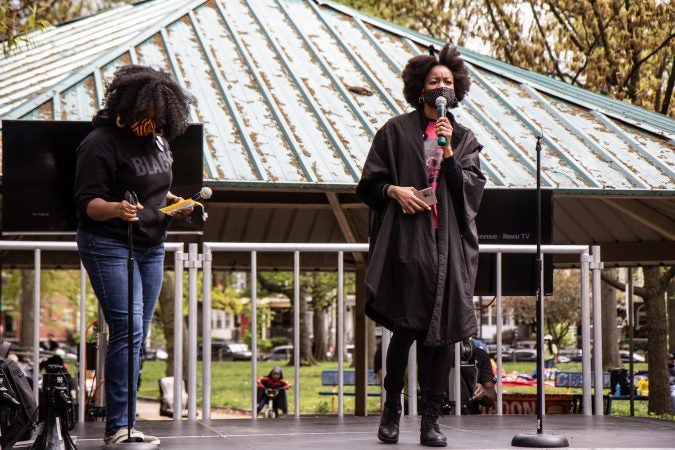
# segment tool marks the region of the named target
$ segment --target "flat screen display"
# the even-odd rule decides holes
[[[73,194],[76,160],[76,150],[82,140],[93,128],[91,121],[48,121],[4,120],[2,124],[2,234],[71,234],[76,231],[77,223]],[[185,134],[170,142],[174,159],[172,192],[183,197],[188,197],[199,191],[203,185],[203,124],[190,124]],[[188,220],[174,220],[169,230],[175,232],[200,232],[203,228],[202,215],[197,212]]]
[[[536,244],[537,203],[536,189],[485,189],[476,221],[480,244]],[[536,296],[538,274],[535,254],[503,254],[502,255],[502,296]],[[478,271],[474,295],[496,296],[497,254],[480,253]],[[553,190],[546,189],[541,191],[541,244],[553,244]],[[544,255],[544,276],[543,295],[553,295],[553,262],[552,255]]]

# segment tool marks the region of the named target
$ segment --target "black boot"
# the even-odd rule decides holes
[[[402,410],[401,406],[400,395],[396,396],[391,396],[387,395],[387,399],[384,404],[380,423],[378,431],[378,439],[384,443],[394,444],[398,442],[399,434],[399,422]]]
[[[422,414],[420,434],[420,441],[421,445],[432,447],[447,447],[447,439],[441,432],[438,423],[438,419],[440,412],[441,402],[434,399],[430,399],[422,399]]]

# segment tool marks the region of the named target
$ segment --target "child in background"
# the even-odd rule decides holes
[[[266,389],[276,389],[278,392],[274,400],[274,407],[276,411],[281,410],[283,414],[287,414],[288,412],[287,400],[285,391],[291,387],[291,384],[284,380],[282,371],[280,367],[274,366],[267,376],[261,377],[257,380],[258,388],[258,400],[257,412],[259,415],[264,406],[268,402],[268,398],[266,394]]]

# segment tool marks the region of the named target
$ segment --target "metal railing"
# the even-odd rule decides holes
[[[213,252],[251,252],[251,348],[252,352],[251,393],[252,418],[256,420],[257,400],[257,318],[257,252],[286,252],[294,254],[294,266],[293,330],[294,392],[295,418],[300,416],[300,378],[299,374],[300,362],[300,319],[299,312],[300,292],[300,252],[311,252],[336,253],[338,275],[337,298],[337,343],[336,352],[338,359],[338,416],[344,416],[344,332],[344,252],[368,252],[368,244],[308,244],[254,243],[226,243],[204,242],[203,247],[203,261],[204,285],[203,300],[203,324],[210,324],[211,290],[211,261]],[[203,419],[210,419],[211,372],[203,370]],[[203,365],[207,368],[207,357],[210,364],[211,344],[211,327],[203,326]],[[195,409],[190,409],[191,403],[189,403],[188,418],[195,417]],[[189,353],[191,358],[197,358],[193,353]],[[188,398],[193,398],[188,388]]]
[[[338,260],[337,352],[338,358],[338,417],[344,416],[343,341],[344,313],[343,292],[343,252],[368,252],[368,244],[308,244],[222,243],[208,242],[204,244],[203,323],[210,324],[211,261],[213,252],[251,252],[251,326],[252,346],[251,393],[252,417],[256,419],[257,345],[257,252],[294,252],[294,296],[293,300],[294,318],[293,328],[295,401],[295,417],[299,417],[300,388],[299,363],[299,282],[300,252],[336,252]],[[583,394],[582,398],[584,414],[591,414],[590,399],[591,386],[590,353],[590,309],[588,284],[589,268],[593,270],[593,283],[594,333],[596,340],[601,328],[601,314],[599,282],[601,265],[599,246],[593,247],[593,267],[589,255],[589,247],[582,245],[542,245],[541,254],[579,254],[581,273],[581,305]],[[501,268],[501,254],[506,253],[536,253],[536,245],[503,245],[481,244],[480,253],[495,253],[497,257],[497,357],[498,373],[501,373],[502,363],[501,340],[502,316],[501,293],[502,287]],[[211,372],[203,370],[203,418],[210,418]],[[211,331],[206,325],[203,329],[203,359],[203,363],[206,368],[210,362]],[[602,386],[601,346],[594,344],[595,378],[596,386]],[[460,372],[456,369],[453,373],[454,381],[453,399],[460,399]],[[497,414],[502,414],[502,379],[498,376],[498,389]],[[602,411],[602,388],[595,390],[595,411]],[[414,387],[417,382],[416,371],[408,371],[409,384]],[[408,396],[409,411],[416,411],[416,396]],[[188,398],[195,398],[196,386],[188,388]],[[382,343],[382,354],[384,359],[388,344],[386,336]],[[192,406],[188,413],[188,418],[196,417],[196,406]],[[190,350],[189,354],[196,365],[196,353]],[[414,364],[414,346],[409,361]],[[458,344],[454,355],[459,358]],[[386,366],[383,361],[383,376],[386,371]],[[456,414],[460,414],[460,408],[455,408]],[[196,342],[196,327],[194,331]],[[458,360],[455,367],[459,367]]]
[[[251,252],[251,334],[252,338],[251,383],[251,397],[252,417],[256,418],[257,398],[257,253],[262,252],[286,252],[294,254],[293,342],[294,360],[294,393],[295,417],[299,417],[300,406],[300,319],[299,315],[300,289],[300,253],[305,252],[335,253],[338,277],[337,298],[338,416],[343,417],[344,411],[344,253],[368,252],[368,244],[291,244],[269,243],[230,243],[204,242],[202,255],[197,244],[188,244],[188,254],[183,253],[184,245],[180,243],[165,243],[166,251],[174,252],[175,280],[174,317],[183,317],[183,268],[188,268],[188,368],[187,381],[188,403],[187,420],[195,420],[197,409],[197,320],[198,306],[197,278],[199,269],[203,270],[202,347],[202,363],[205,368],[211,366],[211,314],[212,256],[214,252]],[[587,245],[541,245],[541,254],[579,254],[581,273],[581,303],[583,402],[583,414],[591,414],[590,326],[589,269],[593,276],[593,317],[595,344],[593,348],[595,390],[594,403],[596,414],[602,413],[601,327],[600,284],[600,248],[594,245],[592,259]],[[495,253],[497,257],[496,301],[497,317],[497,373],[502,371],[502,351],[501,256],[505,253],[536,253],[536,245],[500,245],[484,244],[480,246],[480,253]],[[34,251],[35,257],[35,311],[40,312],[40,275],[42,251],[78,251],[75,242],[0,241],[0,250]],[[174,421],[182,420],[182,383],[175,380],[182,380],[183,353],[174,351]],[[202,370],[202,413],[205,420],[211,417],[211,370]],[[40,314],[36,313],[34,318],[33,383],[37,385],[39,373],[39,334]],[[84,337],[86,332],[86,274],[81,266],[80,305],[80,336]],[[174,323],[174,349],[182,348],[183,334],[182,321],[177,319]],[[497,414],[502,414],[502,390],[501,377],[497,377]],[[85,371],[80,369],[78,386],[81,400],[85,392]],[[455,369],[453,399],[459,399],[459,371]],[[409,384],[414,387],[417,382],[416,371],[409,371]],[[79,420],[84,421],[85,401],[79,401]],[[413,394],[409,398],[409,411],[416,411],[416,398]],[[85,339],[80,339],[80,355],[86,354]],[[382,356],[386,355],[387,339],[382,340]],[[409,360],[414,363],[414,353]],[[462,408],[455,408],[457,414]]]
[[[583,390],[582,399],[583,411],[586,416],[591,414],[590,393],[591,389],[590,346],[590,327],[589,276],[589,270],[592,270],[593,284],[593,321],[595,341],[593,348],[595,383],[594,402],[596,414],[602,411],[602,348],[599,336],[601,329],[600,274],[602,267],[600,260],[600,246],[593,246],[592,265],[589,253],[589,247],[584,245],[541,245],[541,254],[580,254],[579,264],[581,271],[581,317],[582,339],[582,368]],[[480,253],[495,253],[497,258],[496,275],[496,304],[497,328],[496,332],[497,362],[497,375],[502,374],[502,253],[536,253],[537,245],[504,245],[480,244]],[[501,376],[497,376],[497,414],[502,415],[502,381]],[[455,398],[459,398],[459,371],[455,371]],[[537,368],[538,373],[543,373],[543,365]]]
[[[0,241],[0,251],[32,251],[34,255],[34,269],[35,285],[34,289],[33,356],[32,361],[33,367],[32,380],[33,386],[39,386],[40,342],[41,276],[42,263],[41,258],[43,251],[56,251],[77,252],[77,246],[76,242],[33,241]],[[85,419],[86,393],[86,368],[85,364],[86,344],[86,272],[80,263],[80,291],[79,330],[80,338],[78,363],[79,367],[78,376],[78,421],[83,423]],[[184,247],[182,243],[165,243],[166,251],[175,252],[176,258],[176,291],[174,303],[180,306],[180,318],[182,315],[182,276],[178,276],[179,270],[182,274],[182,251]],[[35,400],[39,403],[39,389],[34,389]],[[181,352],[173,352],[182,359]],[[182,332],[182,327],[177,327]]]

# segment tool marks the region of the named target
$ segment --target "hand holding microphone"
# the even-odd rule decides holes
[[[449,120],[446,116],[447,99],[443,96],[438,96],[435,101],[437,112],[436,130],[437,136],[437,142],[438,146],[443,148],[444,152],[444,158],[448,158],[452,156],[452,149],[448,144],[452,135],[453,128]]]

